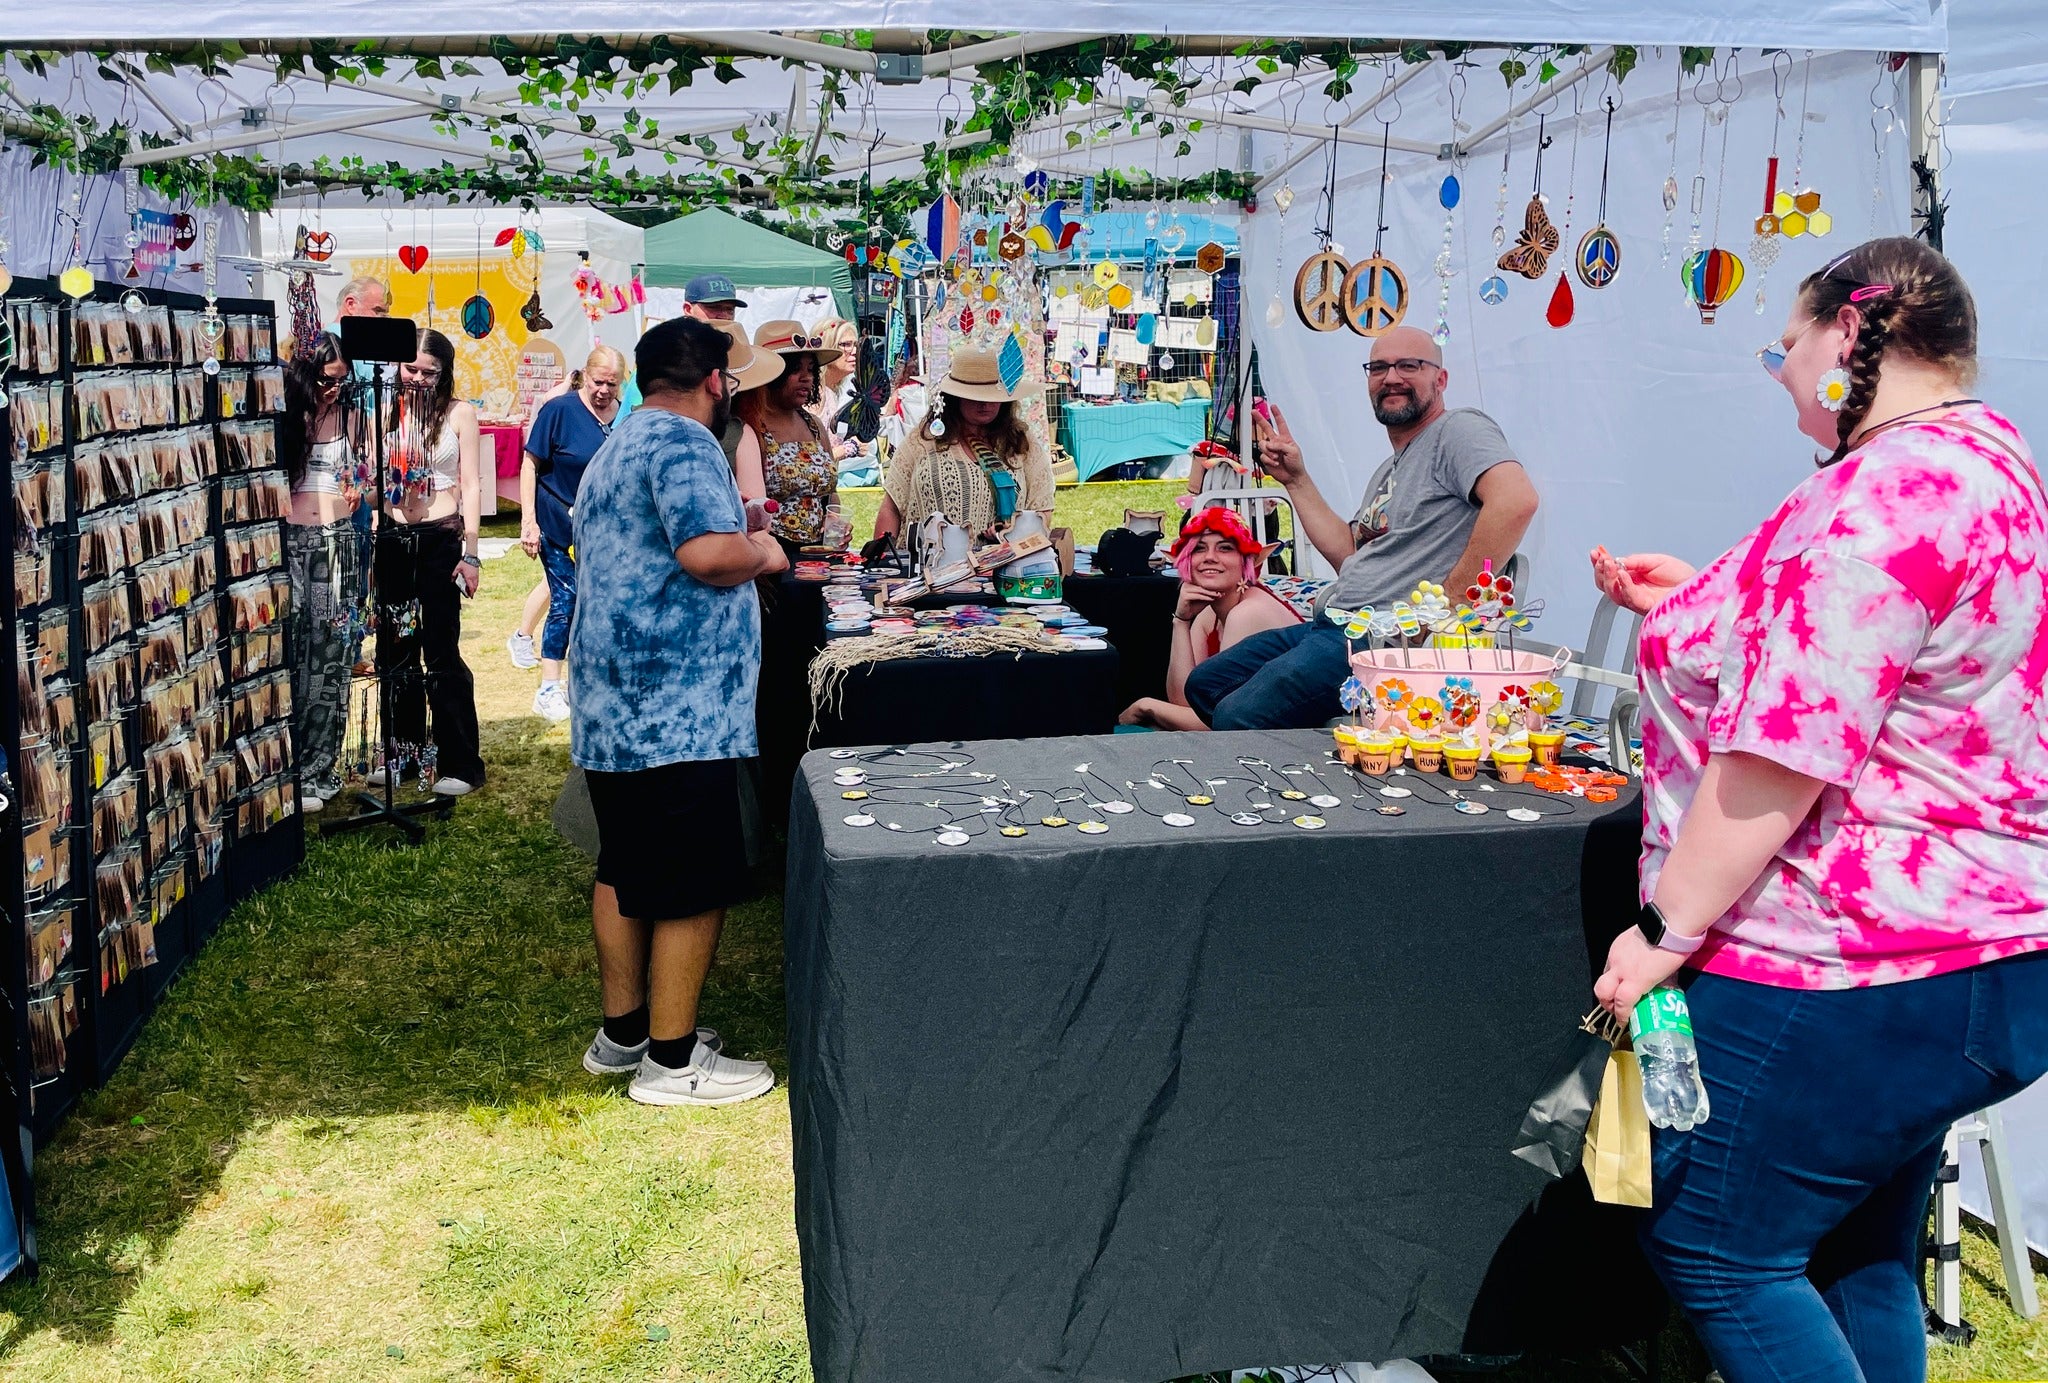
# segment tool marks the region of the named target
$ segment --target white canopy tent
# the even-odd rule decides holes
[[[1546,503],[1528,544],[1549,636],[1574,643],[1594,603],[1582,561],[1591,543],[1708,558],[1746,530],[1811,464],[1782,401],[1750,360],[1753,348],[1776,335],[1797,277],[1866,236],[1911,229],[1908,159],[1930,153],[1953,192],[1948,248],[1981,291],[1986,390],[2038,436],[2048,434],[2048,340],[2034,232],[2048,202],[2048,20],[2035,0],[1963,0],[1957,8],[1950,163],[1940,159],[1936,61],[1950,43],[1946,0],[1822,0],[1800,7],[1750,0],[1706,7],[1689,0],[1479,0],[1453,7],[1413,0],[1354,5],[1282,0],[1255,11],[1261,34],[1585,46],[1642,45],[1644,63],[1618,96],[1606,218],[1624,246],[1620,278],[1600,293],[1574,282],[1575,319],[1560,331],[1543,320],[1558,265],[1538,283],[1514,278],[1505,304],[1481,305],[1473,288],[1489,271],[1502,146],[1512,140],[1506,202],[1511,233],[1530,192],[1533,108],[1508,121],[1508,91],[1475,67],[1455,131],[1445,65],[1397,69],[1384,247],[1408,271],[1411,322],[1433,324],[1442,175],[1456,171],[1464,191],[1452,228],[1451,397],[1494,413],[1531,467]],[[1374,237],[1383,87],[1368,70],[1349,99],[1327,103],[1312,72],[1298,98],[1275,82],[1238,94],[1248,10],[1223,0],[1187,0],[1167,11],[1126,0],[1019,0],[1000,13],[1014,34],[987,36],[988,7],[956,0],[678,0],[568,0],[518,16],[510,42],[543,51],[557,33],[602,34],[621,47],[660,37],[738,56],[743,79],[635,99],[663,133],[649,140],[624,129],[622,101],[592,101],[574,116],[519,106],[517,82],[495,73],[450,81],[276,82],[263,52],[362,39],[410,52],[481,53],[509,15],[477,0],[337,0],[312,8],[296,0],[78,1],[0,8],[0,46],[136,51],[234,39],[252,54],[215,84],[158,76],[130,63],[109,83],[83,58],[37,82],[14,70],[12,101],[84,99],[178,145],[130,152],[131,164],[213,150],[481,167],[510,161],[474,130],[442,129],[437,114],[520,119],[550,171],[574,175],[597,148],[621,171],[705,167],[682,139],[735,129],[807,137],[844,175],[871,168],[877,180],[913,173],[976,67],[1098,36],[1172,32],[1191,59],[1216,61],[1190,102],[1212,128],[1178,159],[1150,132],[1067,146],[1065,131],[1110,125],[1118,106],[1057,113],[1017,146],[1059,174],[1152,162],[1184,177],[1223,165],[1262,176],[1260,207],[1244,224],[1245,315],[1268,389],[1290,417],[1325,493],[1348,509],[1385,448],[1364,415],[1357,375],[1366,344],[1347,333],[1315,334],[1265,309],[1314,246],[1321,128],[1340,126],[1335,231],[1357,253]],[[1787,171],[1803,128],[1803,173],[1837,218],[1830,238],[1787,242],[1756,313],[1757,268],[1713,328],[1699,325],[1675,279],[1691,227],[1682,201],[1664,260],[1664,176],[1709,179],[1703,242],[1745,252],[1774,128]],[[1572,83],[1576,58],[1561,56],[1544,190],[1573,217],[1564,253],[1597,213],[1604,76]],[[49,273],[63,252],[36,239],[69,184],[12,149],[0,156],[0,199],[18,270]],[[1725,163],[1714,126],[1702,161],[1700,102],[1672,97],[1678,45],[1740,48],[1741,91],[1729,101]],[[111,262],[122,228],[99,179],[102,209],[88,209],[88,242]],[[2040,1157],[2025,1160],[2036,1242],[2048,1241],[2048,1187]],[[1767,48],[1792,51],[1798,71],[1780,123]],[[850,108],[834,115],[814,75],[819,67],[850,75]],[[876,80],[881,57],[921,59],[921,85]],[[2048,1140],[2048,1121],[2014,1122],[2023,1147]],[[1283,220],[1270,195],[1288,181],[1299,195]],[[1462,162],[1433,157],[1446,141],[1463,146]],[[1894,72],[1876,56],[1923,54]],[[1802,91],[1805,52],[1814,50],[1811,97]],[[869,29],[868,48],[843,36]]]

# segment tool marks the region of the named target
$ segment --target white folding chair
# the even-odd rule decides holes
[[[1617,617],[1624,612],[1610,599],[1603,596],[1593,616],[1584,648],[1573,655],[1562,674],[1576,682],[1567,714],[1588,720],[1594,716],[1602,688],[1615,692],[1606,712],[1610,765],[1616,773],[1633,774],[1629,745],[1639,731],[1641,713],[1635,671],[1637,642],[1643,616],[1630,613],[1617,658],[1612,647]]]
[[[1947,1333],[1958,1338],[1969,1332],[1962,1319],[1960,1285],[1960,1146],[1966,1138],[1978,1144],[2010,1301],[2017,1315],[2028,1320],[2040,1315],[2040,1303],[2025,1236],[2023,1213],[1999,1110],[1989,1108],[1956,1121],[1946,1136],[1934,1194],[1934,1235],[1927,1254],[1936,1263],[1931,1308]]]

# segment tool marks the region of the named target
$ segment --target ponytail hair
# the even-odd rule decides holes
[[[1847,307],[1861,318],[1848,360],[1849,386],[1838,419],[1838,446],[1821,465],[1832,465],[1848,454],[1852,440],[1865,424],[1887,354],[1904,357],[1952,371],[1965,387],[1974,378],[1977,366],[1977,317],[1971,292],[1950,260],[1918,239],[1894,237],[1870,241],[1839,257],[1801,283],[1800,299],[1815,322],[1832,322]]]

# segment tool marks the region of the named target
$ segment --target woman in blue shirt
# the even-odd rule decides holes
[[[521,468],[522,546],[542,562],[549,593],[549,606],[542,632],[540,656],[542,681],[533,701],[533,712],[551,721],[566,721],[570,712],[562,670],[577,596],[573,548],[573,510],[584,471],[621,415],[620,392],[626,373],[623,355],[612,347],[599,344],[590,352],[575,388],[546,402],[536,415],[526,441]]]

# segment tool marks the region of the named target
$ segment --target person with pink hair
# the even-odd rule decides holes
[[[1220,504],[1198,509],[1187,521],[1169,552],[1182,583],[1173,624],[1166,699],[1141,698],[1120,715],[1120,723],[1169,730],[1201,731],[1210,728],[1188,705],[1184,688],[1189,675],[1201,662],[1254,635],[1300,622],[1300,615],[1260,582],[1260,563],[1266,550],[1234,511]]]

